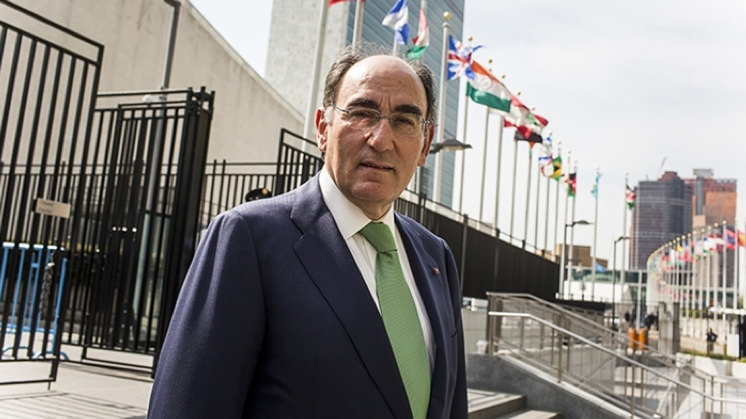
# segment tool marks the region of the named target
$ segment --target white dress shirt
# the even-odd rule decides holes
[[[375,272],[375,265],[377,250],[358,232],[371,221],[383,222],[388,225],[394,235],[403,273],[413,297],[424,336],[430,364],[432,370],[434,362],[434,353],[431,326],[420,294],[416,286],[407,255],[399,232],[395,222],[392,208],[380,220],[371,220],[356,206],[345,197],[334,182],[325,166],[320,173],[319,179],[322,196],[334,219],[338,229],[346,243],[375,303],[380,310],[376,289]]]

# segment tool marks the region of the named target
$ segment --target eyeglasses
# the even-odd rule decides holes
[[[352,107],[345,109],[333,105],[336,110],[345,115],[341,118],[351,127],[359,130],[372,129],[383,119],[388,119],[394,132],[398,136],[411,137],[422,133],[423,129],[429,122],[417,114],[405,112],[396,112],[392,113],[388,116],[384,116],[380,111],[374,109],[362,107]]]

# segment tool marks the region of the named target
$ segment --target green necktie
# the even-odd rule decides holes
[[[407,392],[414,419],[426,418],[430,397],[430,371],[428,357],[423,334],[413,298],[403,274],[393,234],[386,224],[378,222],[370,222],[360,232],[377,250],[375,269],[376,288],[382,317],[399,368],[400,374]]]

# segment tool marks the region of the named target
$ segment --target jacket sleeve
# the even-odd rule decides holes
[[[254,240],[245,220],[235,210],[220,216],[213,221],[199,245],[180,292],[175,310],[160,355],[150,400],[148,418],[164,418],[240,417],[257,362],[264,333],[265,320],[261,281]]]

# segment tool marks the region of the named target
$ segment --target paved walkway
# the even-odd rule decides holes
[[[152,385],[152,381],[147,373],[124,372],[96,366],[67,362],[62,362],[59,369],[57,382],[51,383],[48,391],[46,383],[4,385],[0,386],[0,416],[4,418],[114,418],[145,418],[149,396]],[[19,364],[16,369],[24,367]],[[4,370],[4,378],[8,372]]]
[[[46,383],[26,384],[0,385],[0,417],[4,419],[59,419],[68,418],[84,419],[146,418],[147,406],[152,385],[152,381],[147,373],[123,371],[90,365],[70,362],[62,362],[59,369],[57,382],[52,383],[48,391]],[[469,390],[469,403],[478,403],[483,397],[494,396],[494,393]],[[0,375],[5,378],[14,373],[6,368],[0,370]],[[29,368],[18,365],[13,369]]]

